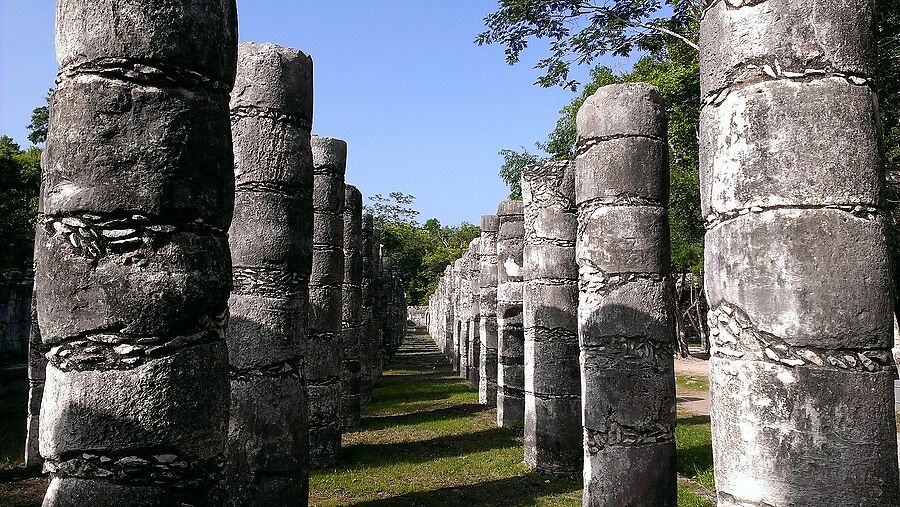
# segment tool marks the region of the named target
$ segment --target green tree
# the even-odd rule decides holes
[[[46,105],[38,107],[33,110],[30,123],[25,127],[29,130],[28,140],[33,144],[45,143],[49,126],[49,105],[54,89],[51,88],[47,93],[46,98]]]
[[[518,63],[522,51],[527,48],[531,39],[545,39],[549,41],[549,54],[538,61],[535,67],[545,72],[536,82],[542,86],[564,86],[575,91],[580,83],[569,78],[571,65],[589,65],[602,55],[629,56],[633,50],[645,51],[661,44],[664,39],[674,39],[696,49],[696,34],[679,30],[700,18],[700,0],[500,0],[498,10],[483,18],[486,30],[477,36],[475,41],[477,45],[497,44],[504,45],[506,61],[511,65]]]
[[[9,136],[0,136],[0,269],[24,269],[30,266],[33,255],[34,226],[37,209],[38,192],[40,183],[40,160],[41,150],[34,146],[23,151]]]

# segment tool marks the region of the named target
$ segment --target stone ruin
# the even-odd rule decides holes
[[[268,44],[238,44],[234,1],[197,0],[162,18],[138,3],[74,0],[60,3],[56,23],[58,86],[52,100],[36,237],[33,317],[30,336],[28,464],[42,463],[52,479],[44,505],[92,505],[306,503],[309,469],[336,463],[342,431],[355,426],[382,368],[402,343],[407,317],[402,281],[382,248],[372,215],[362,215],[360,192],[344,182],[347,144],[312,134],[312,60],[300,51]],[[706,1],[701,28],[701,197],[706,226],[706,281],[712,339],[711,410],[718,505],[897,505],[900,501],[893,396],[891,285],[886,243],[877,100],[873,89],[872,2],[763,1],[729,2]],[[444,273],[427,307],[427,328],[450,364],[486,406],[497,406],[497,424],[523,432],[523,460],[538,471],[584,476],[584,505],[676,505],[673,315],[667,214],[668,170],[665,109],[657,89],[640,83],[603,86],[578,110],[576,161],[529,166],[523,173],[523,201],[507,201],[482,219],[481,234]],[[120,19],[129,19],[131,31],[117,29]]]
[[[712,342],[710,384],[715,474],[718,505],[899,505],[900,501],[893,391],[891,279],[886,242],[879,123],[873,80],[872,2],[827,3],[812,1],[718,2],[706,2],[701,28],[701,197],[706,226],[705,277]],[[465,318],[455,301],[480,298],[479,403],[497,407],[499,425],[522,429],[525,464],[548,473],[583,473],[583,505],[677,505],[675,461],[674,314],[668,226],[668,155],[665,107],[657,89],[643,83],[604,86],[585,101],[576,118],[578,139],[575,163],[552,162],[523,169],[524,260],[517,250],[523,238],[513,203],[502,203],[497,216],[482,217],[479,287],[457,283],[460,261],[446,271],[429,303],[429,330],[457,369],[453,323]],[[584,439],[568,431],[579,418]]]

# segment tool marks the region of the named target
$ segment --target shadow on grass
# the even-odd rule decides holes
[[[373,410],[379,410],[406,403],[436,401],[448,399],[455,395],[460,395],[472,392],[468,389],[464,380],[448,379],[444,381],[438,381],[444,379],[430,379],[426,382],[415,382],[411,375],[403,378],[383,378],[380,384],[373,395]]]
[[[676,460],[677,472],[684,476],[694,478],[703,475],[709,475],[713,467],[712,445],[709,416],[701,415],[696,415],[677,419],[676,434],[677,449]],[[703,486],[710,487],[709,483]]]
[[[570,493],[576,495],[581,486],[577,480],[543,475],[536,473],[530,473],[525,475],[482,482],[477,484],[448,487],[435,490],[409,493],[389,498],[359,502],[351,505],[359,507],[420,506],[446,506],[450,505],[467,506],[532,505],[540,497]]]
[[[370,430],[378,430],[397,426],[410,425],[433,422],[461,417],[470,417],[482,412],[490,410],[491,408],[483,405],[475,404],[464,404],[430,410],[412,412],[407,414],[364,417],[358,429],[361,431]]]
[[[354,444],[341,449],[341,469],[365,467],[371,468],[402,463],[420,463],[446,457],[461,456],[491,450],[517,447],[522,443],[515,438],[515,432],[502,428],[490,429],[462,434],[443,436],[420,441],[377,444]]]

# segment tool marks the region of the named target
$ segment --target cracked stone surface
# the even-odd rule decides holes
[[[675,506],[677,502],[674,434],[675,420],[675,390],[673,364],[674,328],[667,215],[668,179],[665,109],[658,90],[650,85],[638,83],[600,87],[577,112],[579,148],[575,163],[575,198],[578,220],[575,251],[579,280],[578,325],[582,390],[581,410],[584,429],[583,504],[592,506],[635,505]]]
[[[497,240],[497,308],[498,362],[497,385],[497,421],[499,426],[509,428],[522,429],[524,425],[525,408],[524,333],[522,316],[523,292],[523,254],[524,222],[522,201],[503,201],[498,207],[497,215],[499,220]]]
[[[770,0],[762,2],[710,2],[701,23],[701,201],[706,222],[705,279],[711,328],[710,392],[716,481],[719,506],[827,504],[843,499],[858,505],[897,505],[900,501],[893,399],[893,326],[889,259],[885,236],[882,163],[874,75],[873,4],[865,1],[833,2]]]
[[[204,504],[221,502],[218,472],[222,463],[228,419],[228,362],[224,330],[231,279],[231,264],[226,232],[232,220],[234,188],[228,97],[234,83],[237,41],[236,9],[233,1],[201,1],[175,6],[171,16],[158,17],[151,6],[133,2],[65,0],[57,4],[56,33],[58,80],[51,107],[35,248],[35,297],[42,349],[49,351],[40,420],[40,450],[52,479],[43,505],[133,505],[146,502]],[[175,457],[171,466],[145,458],[147,448]],[[97,466],[104,457],[116,465]]]

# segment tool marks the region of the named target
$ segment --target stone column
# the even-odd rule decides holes
[[[228,417],[228,360],[225,339],[231,272],[227,235],[233,208],[233,162],[228,103],[235,73],[237,29],[235,2],[220,0],[170,4],[164,17],[140,2],[70,0],[57,2],[56,43],[59,72],[50,111],[35,248],[37,312],[43,346],[49,351],[40,427],[40,450],[52,479],[43,505],[116,505],[221,504],[217,473],[223,457]]]
[[[382,331],[382,339],[380,345],[382,361],[382,369],[391,356],[391,345],[394,335],[394,324],[393,320],[396,310],[396,301],[394,295],[394,280],[393,259],[386,257],[382,257],[381,280],[381,289],[380,298],[383,303],[383,308],[382,317],[380,322]]]
[[[362,300],[362,253],[361,249],[362,199],[360,191],[352,185],[346,185],[345,196],[343,237],[344,245],[344,273],[342,289],[342,334],[343,358],[341,376],[342,392],[341,418],[345,429],[358,426],[360,418],[360,403],[361,389],[360,385],[362,326],[361,318]]]
[[[470,311],[470,304],[471,298],[469,277],[471,269],[471,249],[468,249],[459,260],[458,289],[458,297],[457,301],[458,315],[457,320],[459,365],[458,376],[467,380],[469,367],[468,363],[469,355],[469,327],[471,318]]]
[[[469,270],[470,316],[468,334],[468,381],[470,389],[478,392],[479,386],[480,336],[480,238],[474,238],[470,244],[469,250],[470,260]]]
[[[27,431],[24,458],[26,467],[31,468],[41,467],[43,463],[39,447],[40,423],[40,413],[46,377],[47,360],[45,356],[45,351],[41,341],[41,337],[37,314],[37,305],[32,298],[30,313],[31,317],[27,357],[28,363],[28,379],[29,385],[27,419],[26,423]]]
[[[575,180],[578,227],[576,254],[579,272],[578,336],[580,341],[584,432],[584,505],[638,505],[673,506],[677,503],[674,443],[675,408],[673,361],[674,330],[667,213],[668,179],[665,109],[657,88],[641,83],[604,86],[584,102],[577,115],[578,149]]]
[[[461,289],[462,283],[461,274],[463,270],[463,262],[462,258],[458,258],[452,263],[453,268],[452,277],[453,297],[452,301],[453,307],[453,313],[452,330],[453,334],[452,351],[452,368],[457,374],[461,371],[462,355],[462,341],[464,334],[462,327],[463,316],[461,300],[463,298]]]
[[[373,384],[381,377],[383,366],[382,348],[384,315],[386,304],[381,296],[382,292],[382,248],[380,240],[380,231],[377,229],[373,229],[372,259],[373,285],[374,302],[373,311],[373,325],[372,346],[371,350],[372,356],[372,369],[371,380]]]
[[[523,250],[524,269],[523,314],[525,345],[525,464],[542,472],[562,474],[576,474],[582,470],[581,385],[577,328],[578,318],[578,269],[575,259],[575,240],[577,227],[574,164],[570,162],[552,162],[524,168],[522,178],[525,234]]]
[[[307,338],[308,287],[312,242],[304,223],[311,223],[313,175],[310,135],[312,116],[312,59],[300,51],[271,44],[241,43],[238,52],[238,72],[231,107],[235,160],[235,211],[229,234],[233,268],[233,290],[229,302],[231,314],[228,342],[230,364],[231,398],[226,486],[231,504],[242,505],[252,502],[283,504],[308,495],[306,388],[301,373],[303,347]]]
[[[362,219],[361,259],[362,269],[362,292],[360,359],[360,391],[361,403],[367,403],[371,401],[372,387],[372,374],[374,359],[374,307],[375,295],[374,290],[375,284],[374,279],[372,253],[373,231],[373,216],[369,213],[365,213]]]
[[[883,196],[883,173],[878,108],[874,85],[873,1],[838,2],[770,0],[737,8],[723,1],[710,2],[701,25],[701,84],[703,99],[701,118],[701,189],[703,214],[706,219],[705,278],[712,337],[710,380],[715,470],[719,505],[900,505],[892,384],[892,299]]]
[[[305,368],[309,405],[309,451],[310,465],[317,468],[334,465],[337,461],[341,440],[340,418],[342,349],[341,340],[342,285],[344,271],[343,232],[343,215],[345,188],[344,178],[348,145],[342,140],[320,136],[312,136],[314,171],[313,214],[314,218],[312,269],[310,281],[310,302],[309,341],[307,346]]]
[[[524,424],[524,335],[522,315],[523,272],[522,274],[523,254],[522,246],[524,234],[522,201],[503,201],[498,208],[499,227],[497,244],[498,248],[497,324],[498,334],[497,414],[497,423],[502,427],[522,429]]]
[[[499,227],[499,221],[497,215],[482,215],[481,220],[480,253],[479,257],[480,311],[480,320],[479,339],[480,343],[479,360],[479,403],[491,406],[496,406],[497,392],[497,287],[498,272],[497,249],[497,234]]]
[[[453,330],[454,326],[453,297],[454,299],[453,282],[453,266],[452,263],[446,267],[443,279],[445,285],[443,299],[443,305],[444,309],[442,321],[443,339],[443,351],[451,365],[451,370],[453,367],[453,338],[454,334]]]

